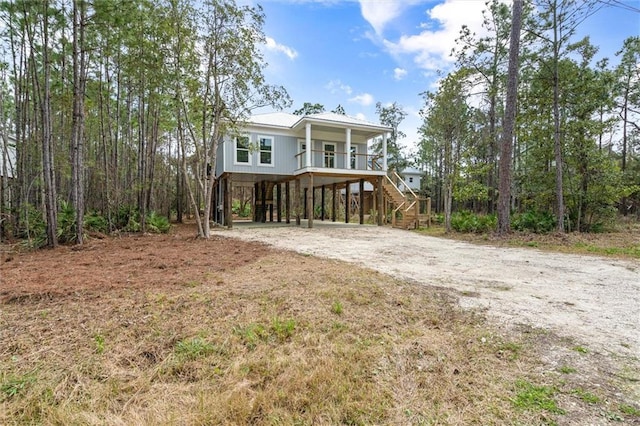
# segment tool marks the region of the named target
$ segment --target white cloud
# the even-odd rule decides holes
[[[404,10],[413,5],[423,2],[425,0],[387,0],[383,1],[379,0],[359,0],[363,18],[373,27],[377,35],[381,35],[386,25],[394,19],[401,15]]]
[[[270,37],[266,37],[266,46],[268,50],[272,50],[278,52],[284,53],[290,60],[294,60],[298,55],[297,51],[287,46],[277,43],[274,39]]]
[[[396,80],[400,80],[407,76],[407,70],[402,68],[395,68],[394,71],[394,77]]]
[[[402,10],[402,2],[396,1],[363,0],[360,0],[361,13],[363,17],[374,29],[377,34],[380,35],[384,29],[385,25],[390,21],[399,16]]]
[[[357,103],[363,106],[368,106],[374,103],[374,98],[371,94],[367,93],[363,93],[363,94],[356,95],[355,97],[349,99],[349,102]]]
[[[403,35],[396,41],[383,40],[384,45],[389,53],[395,56],[410,55],[418,67],[428,70],[434,70],[447,67],[455,60],[449,56],[462,26],[466,25],[473,32],[482,36],[486,31],[482,29],[482,12],[486,7],[484,1],[452,0],[446,0],[426,12],[432,23],[425,23],[421,25],[422,31],[418,34]]]
[[[358,119],[367,121],[366,115],[362,113],[357,113],[355,117],[356,118]]]
[[[352,89],[350,86],[343,83],[339,80],[331,80],[330,82],[325,85],[325,89],[327,89],[330,93],[335,94],[341,92],[351,96],[352,91]]]

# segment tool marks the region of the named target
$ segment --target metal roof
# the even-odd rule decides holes
[[[373,130],[381,132],[392,131],[389,127],[346,115],[329,112],[320,113],[303,116],[282,112],[275,112],[271,113],[257,114],[250,117],[247,121],[249,124],[253,125],[294,129],[299,127],[308,122],[318,124],[325,126],[352,127],[362,129]]]

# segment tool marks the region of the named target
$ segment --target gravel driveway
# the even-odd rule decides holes
[[[457,290],[463,307],[485,307],[492,318],[510,324],[522,323],[551,330],[559,335],[575,338],[577,343],[598,351],[634,358],[640,357],[640,262],[617,260],[589,256],[546,253],[531,249],[501,248],[477,245],[426,236],[387,227],[343,225],[320,223],[313,229],[292,226],[272,227],[237,226],[232,230],[220,234],[240,239],[264,242],[280,248],[354,263],[418,283]]]

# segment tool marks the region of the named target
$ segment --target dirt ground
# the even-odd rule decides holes
[[[232,231],[222,231],[215,234],[251,241],[260,241],[277,247],[311,255],[338,259],[351,262],[421,284],[456,290],[462,307],[486,309],[490,317],[505,326],[524,324],[551,331],[558,335],[575,340],[575,344],[609,358],[622,358],[638,366],[640,349],[640,262],[632,260],[619,260],[592,256],[546,253],[537,250],[483,246],[421,235],[411,232],[384,227],[319,223],[313,228],[236,226]],[[640,401],[640,384],[635,390]]]
[[[319,224],[313,229],[290,227],[277,228],[236,226],[232,231],[217,234],[252,241],[260,241],[281,248],[322,257],[334,258],[354,263],[418,283],[449,288],[459,291],[461,306],[486,308],[496,318],[506,323],[523,323],[545,328],[575,339],[581,344],[600,351],[635,357],[640,357],[640,262],[629,260],[616,260],[592,256],[582,256],[542,252],[531,249],[503,248],[474,245],[462,242],[430,237],[387,227]]]
[[[122,298],[124,310],[130,298],[142,298],[141,304],[146,306],[149,291],[171,294],[178,288],[197,288],[204,283],[219,288],[237,271],[274,252],[268,245],[319,258],[332,258],[354,263],[421,286],[433,287],[453,296],[462,307],[483,310],[498,327],[518,333],[531,329],[550,334],[546,338],[538,339],[544,364],[535,374],[557,374],[557,370],[569,365],[580,371],[578,389],[602,389],[604,394],[627,401],[640,401],[640,285],[640,261],[545,253],[536,250],[481,246],[382,227],[318,223],[314,229],[286,227],[236,226],[232,230],[215,229],[209,245],[196,240],[192,226],[175,226],[169,235],[127,235],[91,240],[82,248],[68,247],[30,252],[16,252],[15,247],[0,246],[0,306],[62,306],[64,312],[76,298],[80,310],[67,319],[82,329],[96,317],[109,318],[120,315],[107,300],[107,293]],[[568,412],[565,424],[613,424],[595,407],[579,403],[571,392],[562,393],[560,403]],[[297,265],[289,265],[285,274],[314,273],[304,261]],[[337,262],[332,268],[341,268],[336,274],[348,274],[350,269]],[[6,338],[0,326],[0,343]]]

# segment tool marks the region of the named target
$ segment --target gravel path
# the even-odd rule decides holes
[[[561,335],[575,338],[579,344],[607,353],[640,358],[640,262],[616,260],[587,256],[545,253],[530,249],[500,248],[476,245],[420,235],[387,227],[338,225],[330,226],[321,224],[312,229],[293,227],[237,227],[219,234],[244,240],[259,241],[284,249],[351,262],[418,283],[458,290],[462,307],[476,307],[487,308],[490,315],[501,321],[514,324],[523,323],[552,330]]]

